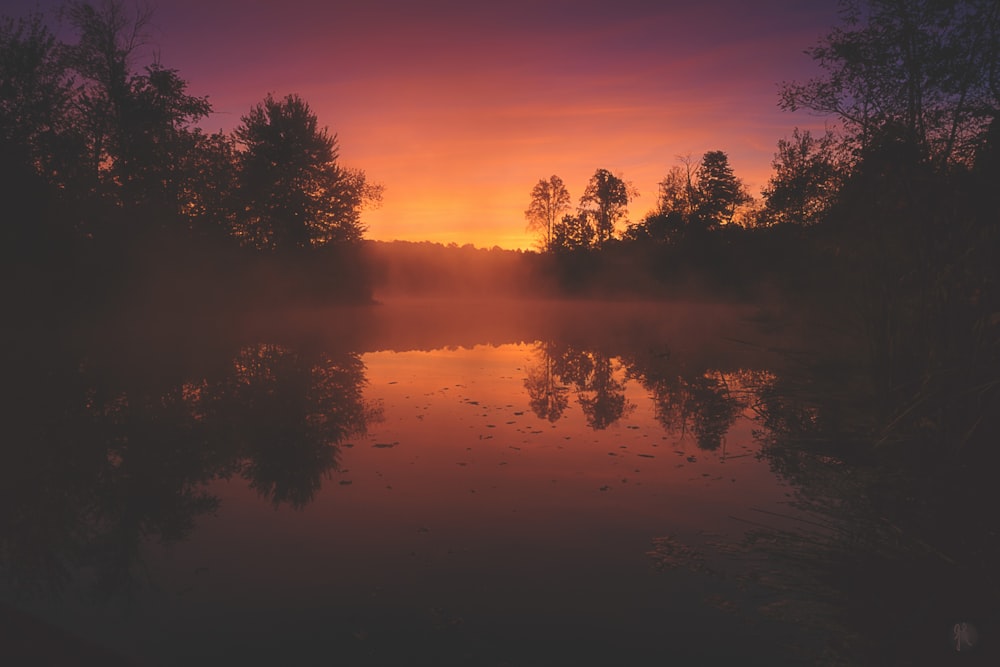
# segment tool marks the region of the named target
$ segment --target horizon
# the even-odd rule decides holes
[[[593,171],[603,167],[632,183],[640,194],[629,206],[629,222],[639,220],[656,205],[658,183],[680,156],[722,150],[755,197],[766,183],[778,141],[797,127],[819,131],[826,125],[822,117],[782,112],[777,106],[779,82],[807,79],[817,68],[803,52],[836,24],[836,3],[804,3],[776,0],[749,7],[731,0],[690,7],[632,0],[609,9],[600,3],[522,3],[469,7],[444,0],[417,8],[394,0],[358,7],[338,7],[310,1],[252,6],[223,1],[206,7],[191,0],[175,0],[155,5],[149,41],[136,67],[156,57],[187,81],[190,95],[207,96],[214,112],[199,125],[207,131],[231,131],[266,94],[300,94],[340,143],[340,164],[361,170],[386,189],[382,207],[366,209],[361,219],[371,240],[427,241],[519,250],[536,250],[537,235],[528,231],[524,215],[534,183],[555,174],[565,181],[575,205]],[[6,12],[15,17],[36,8],[49,15],[63,3],[52,0],[13,0]]]
[[[463,664],[915,664],[997,660],[1000,540],[979,509],[1000,503],[1000,224],[1000,4],[994,0],[840,0],[842,21],[819,22],[824,9],[771,0],[747,8],[731,0],[680,9],[634,0],[611,7],[592,0],[462,4],[454,0],[330,7],[315,0],[238,4],[164,0],[146,40],[150,0],[41,0],[65,12],[0,17],[0,180],[9,397],[1,469],[1,664]],[[831,134],[779,109],[836,110]],[[3,14],[39,0],[3,0]],[[747,203],[771,175],[766,198]]]

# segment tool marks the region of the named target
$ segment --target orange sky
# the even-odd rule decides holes
[[[594,170],[605,167],[635,184],[641,195],[630,207],[630,219],[638,219],[655,204],[657,184],[680,154],[725,150],[736,172],[756,193],[766,181],[777,140],[796,127],[823,128],[823,119],[782,113],[776,106],[779,81],[807,78],[815,69],[803,51],[837,23],[836,3],[793,0],[683,2],[627,0],[509,0],[501,2],[371,0],[363,3],[293,0],[275,2],[159,0],[150,45],[165,66],[178,69],[193,94],[208,95],[216,112],[204,125],[208,130],[232,129],[247,110],[267,94],[299,93],[340,140],[342,164],[366,170],[370,179],[385,185],[384,206],[363,216],[371,238],[439,241],[511,248],[531,248],[534,238],[526,229],[523,214],[531,188],[541,178],[559,174],[577,201]],[[7,13],[16,14],[40,3],[30,0],[11,0]]]

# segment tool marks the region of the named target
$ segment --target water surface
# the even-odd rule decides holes
[[[408,303],[365,309],[332,309],[264,316],[239,325],[240,337],[174,329],[121,338],[108,331],[84,349],[45,356],[47,383],[25,390],[23,421],[47,419],[45,429],[23,429],[36,447],[6,452],[21,472],[4,477],[12,512],[6,527],[3,598],[12,608],[142,664],[660,664],[678,659],[794,659],[800,630],[736,610],[753,607],[760,592],[744,582],[712,576],[687,549],[738,536],[761,511],[785,513],[789,491],[759,457],[758,392],[780,372],[779,357],[748,341],[759,333],[746,311],[711,305]]]

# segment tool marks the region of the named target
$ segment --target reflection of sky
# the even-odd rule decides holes
[[[551,506],[601,509],[627,505],[632,516],[655,516],[674,525],[697,525],[719,519],[697,501],[704,493],[711,497],[710,505],[729,504],[730,510],[781,496],[769,471],[749,457],[723,461],[723,451],[699,451],[691,432],[667,432],[655,417],[652,396],[637,380],[626,380],[622,366],[614,359],[615,379],[624,384],[626,401],[635,407],[604,430],[590,429],[578,401],[578,389],[569,382],[568,407],[555,424],[538,417],[531,411],[525,383],[529,368],[541,362],[535,345],[519,344],[424,352],[382,352],[363,355],[368,383],[366,398],[382,402],[385,421],[370,426],[368,439],[344,452],[343,464],[367,477],[380,470],[385,483],[417,502],[440,510],[463,505],[466,495],[477,495],[475,502],[491,513],[502,513],[519,506],[525,511],[555,511]],[[726,438],[726,455],[737,456],[754,448],[749,420],[737,419]],[[379,486],[366,483],[353,492],[381,495]],[[665,507],[653,498],[677,500]],[[399,445],[382,449],[372,445],[395,442]]]
[[[349,3],[303,0],[267,2],[172,0],[158,4],[152,43],[164,65],[178,69],[196,95],[208,94],[217,112],[204,124],[208,130],[231,129],[246,111],[266,94],[300,93],[341,141],[343,163],[360,168],[387,187],[384,207],[366,215],[371,237],[529,247],[523,215],[529,190],[539,178],[560,174],[576,200],[593,170],[606,167],[633,182],[643,196],[631,207],[633,220],[655,204],[656,184],[680,154],[726,150],[736,171],[756,191],[765,183],[776,142],[796,125],[815,128],[823,123],[815,117],[782,114],[776,107],[778,82],[808,77],[811,63],[802,53],[836,22],[835,4],[783,0],[688,3],[633,0],[469,3],[449,0],[415,3],[401,0]],[[6,11],[18,12],[35,5],[35,0],[11,0]]]
[[[616,624],[636,620],[649,596],[671,583],[653,570],[648,554],[654,537],[670,534],[698,544],[708,534],[740,534],[745,526],[730,517],[755,518],[751,507],[779,510],[784,493],[765,463],[745,454],[754,449],[750,421],[739,418],[727,436],[726,453],[699,451],[690,435],[667,433],[655,418],[650,395],[635,380],[626,380],[626,395],[637,408],[604,431],[588,428],[572,387],[566,415],[553,425],[531,413],[524,384],[527,368],[538,361],[535,345],[519,344],[418,352],[365,353],[366,399],[382,404],[384,420],[370,425],[368,436],[350,438],[341,450],[341,470],[328,479],[314,501],[300,510],[274,507],[239,481],[214,485],[223,502],[218,519],[206,519],[190,543],[174,545],[172,557],[184,567],[211,564],[213,586],[203,585],[193,595],[207,604],[231,604],[230,595],[267,568],[268,576],[254,583],[255,604],[283,604],[323,593],[330,608],[363,604],[426,608],[439,603],[474,614],[505,613],[507,604],[533,613],[598,614],[617,597],[630,606],[614,614]],[[517,623],[519,611],[511,611],[504,623]]]
[[[727,435],[726,453],[699,451],[690,435],[667,433],[655,418],[649,392],[617,372],[635,409],[604,431],[588,428],[572,387],[566,415],[553,425],[531,413],[524,381],[529,366],[539,361],[535,345],[514,344],[430,351],[365,353],[366,399],[381,404],[384,419],[341,446],[341,470],[333,473],[313,502],[300,510],[276,509],[240,481],[215,483],[211,490],[223,498],[219,516],[203,520],[191,541],[172,546],[170,558],[153,567],[162,581],[190,590],[177,604],[184,614],[177,627],[198,624],[203,616],[225,618],[236,603],[246,619],[266,618],[276,609],[315,609],[337,638],[351,630],[370,634],[372,643],[401,631],[394,623],[422,623],[429,610],[460,620],[452,632],[515,633],[528,629],[563,622],[581,641],[586,623],[599,623],[604,643],[621,643],[624,658],[675,651],[662,634],[676,625],[691,633],[706,615],[703,599],[713,584],[700,580],[677,584],[690,576],[683,569],[675,576],[654,569],[653,538],[669,535],[696,546],[719,534],[740,535],[746,526],[731,517],[758,518],[750,507],[781,511],[784,493],[765,463],[745,454],[754,449],[750,420],[738,419]],[[452,635],[424,637],[428,643],[447,641]],[[205,643],[224,644],[227,639],[213,636]],[[189,572],[206,569],[200,581]]]

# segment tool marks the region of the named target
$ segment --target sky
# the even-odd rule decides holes
[[[766,183],[777,142],[797,128],[821,130],[828,119],[778,109],[779,84],[816,75],[816,66],[803,52],[838,23],[836,0],[706,0],[702,2],[608,0],[423,0],[281,0],[161,0],[155,3],[148,48],[189,83],[189,93],[208,97],[215,111],[202,125],[207,131],[230,130],[266,95],[300,94],[339,141],[341,164],[361,170],[386,189],[381,207],[362,214],[368,237],[528,249],[538,241],[523,217],[534,184],[554,174],[563,179],[576,203],[594,171],[603,167],[632,183],[640,194],[629,206],[629,218],[635,222],[656,205],[657,184],[683,154],[698,160],[707,150],[725,150],[736,173],[756,195]],[[0,0],[2,12],[16,16],[36,7],[46,12],[60,4],[53,0]]]

